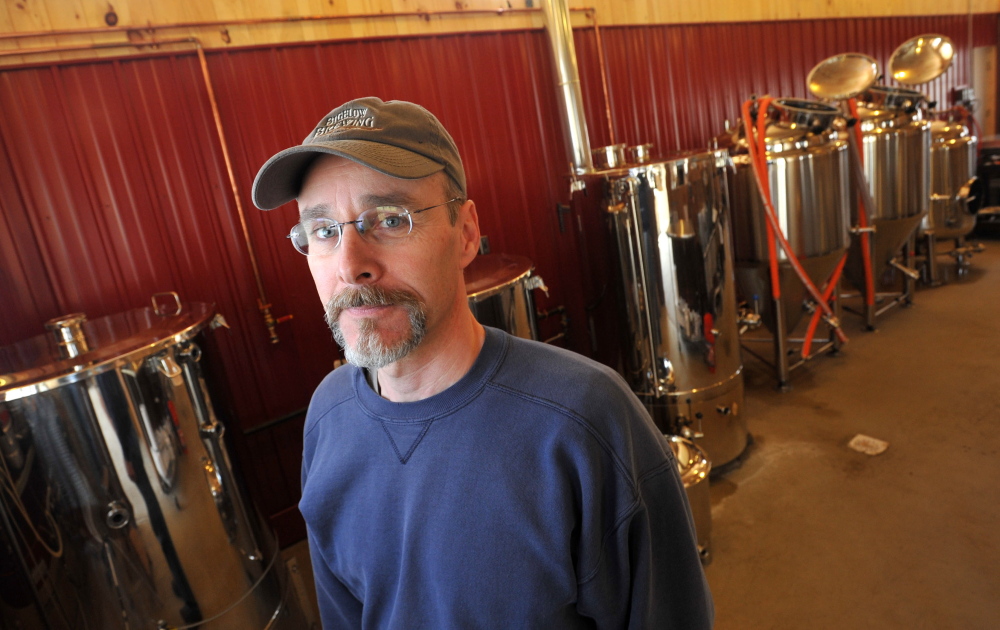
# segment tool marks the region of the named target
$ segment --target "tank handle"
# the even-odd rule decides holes
[[[160,292],[152,295],[151,300],[154,312],[156,314],[163,317],[179,315],[183,309],[178,293],[172,291],[168,292]],[[172,312],[165,310],[168,305],[159,303],[157,299],[159,297],[172,297],[174,301],[174,311]]]

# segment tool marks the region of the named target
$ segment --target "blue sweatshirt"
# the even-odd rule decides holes
[[[487,328],[485,344],[472,368],[460,381],[437,395],[416,402],[392,403],[373,392],[360,369],[348,365],[332,372],[315,391],[306,420],[301,511],[306,521],[324,628],[474,629],[479,628],[613,628],[698,630],[712,627],[713,607],[696,548],[693,523],[671,449],[622,379],[614,371],[573,353]]]

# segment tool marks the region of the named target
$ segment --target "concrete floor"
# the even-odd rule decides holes
[[[773,371],[747,357],[747,420],[755,443],[742,467],[712,481],[713,563],[706,569],[716,603],[718,629],[855,628],[1000,628],[1000,332],[1000,240],[984,240],[988,250],[974,257],[969,275],[942,287],[918,291],[912,307],[892,310],[879,320],[877,332],[865,332],[860,318],[845,313],[845,329],[852,340],[837,357],[821,357],[792,374],[792,392],[775,392]],[[888,451],[874,457],[850,450],[846,443],[859,432],[889,442]]]
[[[860,318],[845,313],[845,329],[852,340],[837,357],[820,357],[792,374],[792,392],[775,392],[772,370],[746,357],[748,425],[755,441],[743,465],[712,481],[713,561],[706,569],[716,603],[717,630],[888,628],[975,629],[1000,628],[1000,338],[1000,239],[984,240],[989,250],[974,257],[969,275],[941,287],[919,291],[911,308],[892,310],[879,320],[877,332],[864,332]],[[858,432],[889,442],[888,451],[873,457],[850,450],[846,444]],[[304,541],[284,552],[297,563],[303,590],[312,589],[307,547]]]

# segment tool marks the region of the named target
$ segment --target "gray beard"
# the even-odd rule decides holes
[[[415,296],[403,290],[386,290],[376,287],[348,288],[333,296],[325,306],[325,318],[333,333],[334,339],[344,350],[346,360],[355,365],[372,370],[377,370],[403,358],[419,345],[426,333],[426,312],[424,304]],[[410,334],[393,345],[385,343],[374,319],[366,318],[359,321],[358,337],[353,347],[347,343],[339,323],[339,317],[344,309],[360,306],[379,306],[394,305],[405,307],[409,320]]]

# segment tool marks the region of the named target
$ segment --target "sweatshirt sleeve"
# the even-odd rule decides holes
[[[362,627],[362,604],[330,569],[324,557],[325,550],[322,543],[310,527],[307,520],[307,535],[319,609],[323,628],[349,629]],[[301,472],[301,483],[304,490],[307,482],[315,448],[315,436],[307,429],[304,440],[303,462]]]
[[[671,457],[666,464],[648,473],[639,480],[637,507],[607,537],[599,569],[588,581],[579,585],[579,612],[594,619],[598,628],[708,630],[713,626],[714,612],[711,596],[698,554],[694,529],[683,486]]]
[[[363,607],[361,603],[328,568],[320,552],[320,547],[310,530],[308,537],[319,610],[321,614],[322,628],[340,629],[361,628]]]

